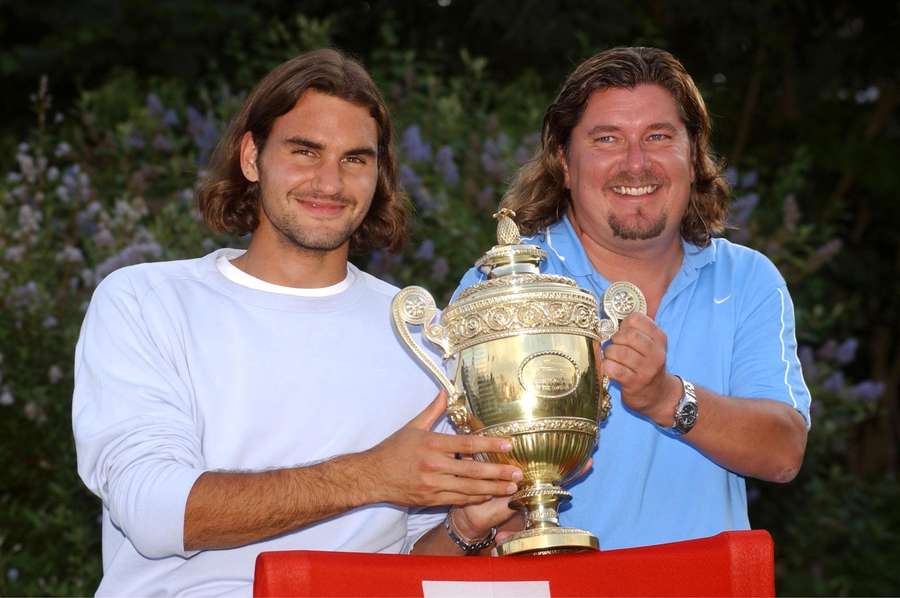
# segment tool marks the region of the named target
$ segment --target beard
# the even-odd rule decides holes
[[[624,240],[645,240],[658,237],[664,231],[668,216],[668,211],[662,211],[656,219],[650,221],[639,208],[638,213],[626,218],[621,218],[611,213],[608,218],[608,225],[615,236]],[[621,186],[641,187],[652,185],[662,186],[666,181],[664,177],[657,175],[649,170],[636,175],[624,172],[617,174],[606,184],[610,187]]]
[[[266,217],[277,232],[282,241],[296,249],[305,252],[323,253],[335,250],[345,244],[361,225],[362,221],[345,221],[341,227],[334,229],[330,229],[326,227],[317,228],[298,222],[293,213],[267,209],[266,201],[262,201],[262,208]],[[351,209],[354,203],[344,198],[338,198]]]
[[[613,214],[609,215],[608,222],[611,230],[615,236],[624,240],[646,240],[655,238],[661,235],[665,228],[668,214],[665,210],[653,221],[649,220],[639,211],[636,215],[629,217],[627,221]]]

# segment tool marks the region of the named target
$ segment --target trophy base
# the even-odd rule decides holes
[[[517,555],[539,555],[591,550],[599,550],[599,544],[598,539],[587,531],[575,528],[548,527],[540,529],[532,529],[517,533],[496,546],[498,556]]]

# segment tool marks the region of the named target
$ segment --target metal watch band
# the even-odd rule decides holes
[[[467,555],[477,552],[491,545],[494,541],[496,534],[496,528],[492,528],[486,537],[476,541],[471,541],[458,533],[453,522],[452,517],[449,511],[444,521],[444,525],[451,540]]]
[[[682,396],[676,406],[673,425],[669,430],[678,435],[683,435],[690,431],[696,423],[699,413],[699,409],[694,385],[680,376],[676,375],[682,385],[683,391]]]

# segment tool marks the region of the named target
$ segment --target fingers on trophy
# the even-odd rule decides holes
[[[612,283],[601,300],[607,318],[599,319],[596,298],[567,277],[541,273],[539,267],[546,253],[535,245],[521,244],[513,212],[502,208],[496,215],[498,243],[475,263],[488,279],[461,292],[435,322],[437,311],[432,295],[420,287],[407,287],[397,294],[392,305],[392,321],[401,339],[448,392],[448,417],[460,433],[510,438],[514,450],[504,454],[477,454],[476,460],[519,466],[525,476],[509,505],[525,512],[526,528],[497,544],[498,555],[547,554],[573,550],[598,549],[599,541],[589,531],[559,526],[558,505],[572,498],[562,487],[578,475],[596,447],[601,424],[611,412],[607,380],[600,372],[601,344],[617,332],[620,321],[635,311],[646,313],[646,302],[639,288],[628,282]],[[422,326],[423,337],[442,348],[444,359],[457,358],[452,381],[412,338],[408,326]]]

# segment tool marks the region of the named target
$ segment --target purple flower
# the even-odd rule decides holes
[[[421,179],[412,167],[405,163],[401,163],[399,170],[399,178],[402,185],[407,189],[411,189],[422,184]]]
[[[428,261],[434,258],[434,243],[431,239],[427,239],[423,241],[417,250],[414,257],[419,260]]]
[[[430,161],[432,153],[430,144],[424,142],[419,125],[411,125],[402,133],[401,145],[405,155],[410,162]]]
[[[737,170],[733,167],[728,167],[724,173],[725,178],[731,187],[735,187],[738,182],[738,175]]]
[[[851,387],[848,392],[849,396],[854,399],[869,402],[876,401],[882,396],[885,387],[884,383],[872,380],[868,380],[859,383]]]
[[[112,272],[122,267],[147,261],[161,257],[162,249],[158,242],[146,231],[141,230],[136,237],[135,241],[97,265],[94,274],[94,278],[98,282]]]
[[[749,193],[740,197],[733,202],[731,209],[731,220],[730,224],[742,228],[746,227],[751,217],[754,210],[758,204],[760,199],[758,193]]]
[[[817,417],[822,411],[822,406],[821,401],[816,399],[812,399],[810,406],[810,415],[813,417]]]
[[[526,163],[531,157],[532,151],[523,145],[519,145],[516,150],[514,156],[517,164],[522,165]]]
[[[147,96],[145,104],[150,115],[159,118],[163,115],[165,108],[161,100],[157,94],[151,92]]]
[[[85,268],[80,272],[80,277],[85,287],[92,287],[98,282],[95,273],[91,269]]]
[[[522,141],[522,145],[529,149],[529,151],[533,153],[540,147],[541,137],[541,133],[538,129],[530,133],[524,137]]]
[[[505,165],[502,160],[502,147],[509,139],[501,132],[496,138],[489,138],[485,140],[480,157],[482,167],[486,173],[499,177],[505,176]]]
[[[56,193],[60,193],[60,189],[65,189],[65,196],[67,199],[72,195],[80,197],[88,197],[90,193],[90,180],[87,174],[82,171],[77,163],[65,169],[61,179],[61,184]]]
[[[34,160],[29,154],[21,153],[16,156],[20,172],[28,182],[34,182],[37,174],[37,168]]]
[[[71,196],[68,188],[62,185],[56,186],[56,194],[60,201],[65,204],[69,203],[71,200]]]
[[[814,269],[829,261],[843,249],[843,243],[841,239],[834,238],[828,241],[816,249],[816,250],[808,260],[807,268]]]
[[[389,274],[390,270],[402,262],[402,256],[390,254],[380,250],[376,250],[371,254],[367,269],[372,274],[388,282],[393,282],[394,278]]]
[[[479,192],[476,202],[479,209],[484,210],[494,207],[495,199],[494,195],[495,191],[492,185],[488,185]]]
[[[740,185],[745,188],[753,187],[757,184],[758,178],[758,174],[756,170],[751,170],[741,176]]]
[[[447,261],[444,257],[438,257],[434,262],[433,266],[432,279],[437,282],[441,282],[445,281],[447,276],[449,273],[449,265]]]
[[[55,157],[61,158],[67,156],[71,151],[71,146],[65,142],[60,142],[56,147],[54,151]]]
[[[843,372],[839,371],[835,371],[825,379],[822,385],[823,388],[829,392],[838,393],[843,391],[845,387],[845,381]]]
[[[40,290],[35,281],[28,281],[26,284],[14,287],[10,290],[7,296],[7,304],[11,307],[21,309],[25,309],[33,305],[39,301],[40,297]]]
[[[26,233],[35,233],[40,229],[40,225],[43,219],[43,214],[35,210],[26,204],[20,207],[18,215],[18,223],[20,231]]]
[[[139,134],[133,133],[125,137],[123,141],[124,146],[129,149],[141,149],[145,147],[145,141]]]
[[[165,153],[172,153],[175,149],[175,144],[173,140],[169,136],[165,135],[157,134],[153,140],[153,147]]]
[[[813,349],[807,345],[802,345],[798,351],[798,355],[804,376],[808,379],[816,379],[818,371],[817,373],[818,368],[816,364]]]
[[[203,116],[197,109],[192,106],[188,106],[186,112],[188,123],[188,131],[191,136],[194,143],[198,150],[197,161],[204,164],[215,145],[218,138],[218,131],[210,115]]]
[[[63,249],[57,253],[55,258],[57,262],[64,263],[81,263],[84,261],[84,257],[80,249],[71,245],[65,245]]]
[[[16,262],[21,261],[24,257],[26,252],[26,248],[21,245],[14,245],[7,248],[4,254],[5,255],[5,259],[11,262]]]
[[[399,177],[402,185],[410,194],[419,208],[426,212],[432,209],[433,205],[433,201],[430,193],[419,176],[408,164],[402,163],[399,170]]]
[[[173,127],[179,125],[179,119],[175,110],[170,108],[166,110],[161,119],[162,124],[168,127]]]
[[[829,339],[825,344],[820,347],[818,351],[818,355],[821,359],[830,360],[834,360],[837,352],[838,344],[834,339]]]
[[[854,99],[857,104],[864,104],[876,102],[880,95],[880,90],[876,86],[872,85],[865,89],[857,91],[854,95]]]
[[[855,337],[850,337],[840,344],[834,354],[834,358],[837,363],[843,365],[850,363],[854,360],[858,347],[858,341]]]
[[[443,145],[438,151],[436,155],[436,166],[441,173],[445,182],[449,185],[455,185],[459,180],[459,171],[454,159],[452,148],[448,145]]]
[[[490,154],[486,152],[482,152],[480,159],[482,167],[487,174],[495,174],[499,173],[500,167],[495,157]]]
[[[115,238],[106,226],[100,226],[92,236],[94,243],[99,247],[112,247],[115,243]]]

